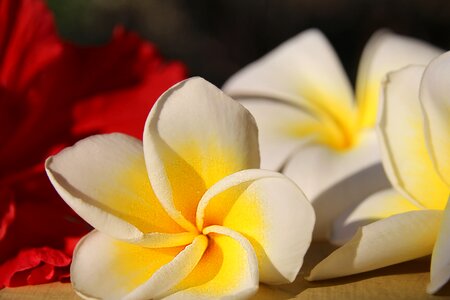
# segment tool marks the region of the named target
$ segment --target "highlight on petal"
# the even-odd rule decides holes
[[[356,97],[358,104],[360,115],[360,127],[374,127],[376,120],[380,88],[383,79],[388,72],[394,71],[412,64],[422,65],[426,65],[434,58],[441,54],[443,51],[435,47],[422,41],[409,37],[398,35],[385,30],[382,30],[375,33],[370,39],[364,49],[360,62],[356,84]]]
[[[351,239],[360,227],[371,223],[375,221],[389,217],[393,215],[420,209],[420,208],[393,189],[388,189],[376,193],[361,202],[355,207],[353,207],[345,213],[335,220],[331,240],[335,244],[341,245]]]
[[[438,237],[433,250],[431,263],[430,278],[430,283],[427,288],[427,293],[435,293],[449,281],[450,277],[450,255],[449,257],[450,249],[450,197],[443,215],[443,218]]]
[[[391,183],[413,201],[426,208],[433,209],[444,209],[449,192],[448,188],[438,175],[428,153],[425,140],[423,119],[419,99],[419,89],[424,67],[412,66],[389,74],[383,86],[383,93],[382,106],[380,110],[379,131],[384,167]]]
[[[144,144],[145,158],[150,180],[156,195],[171,216],[182,226],[188,230],[195,230],[195,213],[198,202],[206,190],[222,178],[240,170],[259,167],[259,154],[256,123],[250,113],[241,105],[227,96],[217,88],[203,79],[199,78],[191,78],[174,86],[164,93],[154,106],[148,117],[144,131]]]
[[[324,35],[318,29],[311,29],[303,32],[285,42],[258,60],[247,66],[232,76],[223,86],[223,90],[232,96],[253,96],[257,95],[286,100],[298,105],[303,99],[310,100],[308,96],[316,95],[321,100],[329,99],[335,105],[352,106],[352,89],[344,70],[334,50]],[[307,106],[311,103],[300,103]]]
[[[316,137],[311,135],[317,132],[322,124],[309,113],[299,107],[287,104],[279,101],[275,101],[259,99],[248,99],[239,101],[254,117],[258,126],[261,161],[261,168],[277,171],[281,169],[283,165],[296,150],[296,149],[309,140],[306,136]]]
[[[177,284],[194,269],[206,249],[207,241],[204,236],[197,237],[192,244],[185,247],[147,248],[116,240],[98,231],[93,231],[80,241],[75,251],[71,271],[71,278],[74,288],[82,298],[121,299],[152,299],[160,296]],[[95,269],[95,272],[89,271]]]
[[[338,135],[332,143],[337,147],[345,147],[353,143],[353,136],[356,129],[356,112],[354,108],[352,88],[339,59],[325,36],[318,29],[311,29],[305,31],[285,42],[260,59],[245,67],[230,78],[223,87],[224,91],[237,100],[244,99],[249,97],[253,98],[274,99],[288,102],[294,105],[307,108],[317,115],[322,121],[332,127],[332,131],[337,131]]]
[[[187,233],[176,223],[169,216],[164,210],[153,193],[146,171],[141,141],[134,138],[120,134],[93,136],[85,139],[49,158],[46,163],[46,171],[53,185],[64,200],[83,218],[95,228],[116,238],[152,247],[185,245],[191,242],[195,236],[193,233]]]
[[[296,154],[286,164],[283,173],[294,181],[304,192],[315,208],[317,219],[314,232],[314,240],[328,240],[333,221],[348,209],[372,193],[382,188],[386,188],[388,183],[384,176],[383,172],[375,167],[380,161],[379,148],[375,131],[362,132],[361,142],[349,151],[337,151],[312,142],[299,148]]]
[[[310,244],[315,218],[313,208],[299,188],[285,176],[276,172],[259,170],[245,170],[226,177],[208,190],[199,204],[197,215],[197,227],[219,225],[224,226],[238,232],[250,241],[258,258],[260,277],[260,281],[269,284],[279,284],[291,282],[295,279],[303,262],[303,258]]]
[[[431,254],[439,231],[442,218],[442,211],[436,210],[418,210],[395,215],[362,227],[349,242],[336,250],[314,267],[307,280],[320,280],[350,275],[368,271],[411,260]]]
[[[233,299],[244,299],[254,294],[258,288],[258,262],[254,251],[249,241],[240,234],[230,229],[220,226],[211,226],[203,229],[203,234],[208,235],[209,245],[202,258],[195,269],[182,281],[169,292],[179,291],[167,297],[167,299],[216,299],[220,298]]]
[[[450,186],[450,96],[450,52],[447,52],[431,62],[429,66],[425,70],[421,84],[420,95],[421,102],[425,119],[425,133],[427,140],[428,149],[435,166],[443,181]]]

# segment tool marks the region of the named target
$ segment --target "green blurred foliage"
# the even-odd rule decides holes
[[[109,39],[111,31],[114,25],[121,22],[117,17],[120,7],[115,7],[108,5],[99,5],[98,1],[86,0],[69,0],[65,1],[57,0],[47,0],[47,4],[54,13],[60,35],[66,39],[74,42],[78,44],[84,44],[89,45],[105,43]],[[113,1],[108,2],[113,3]]]

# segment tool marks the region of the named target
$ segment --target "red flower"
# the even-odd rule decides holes
[[[148,112],[159,95],[173,84],[185,78],[185,67],[179,63],[164,63],[153,45],[118,27],[114,32],[111,42],[105,46],[82,48],[60,40],[56,33],[53,17],[43,2],[39,0],[0,0],[0,287],[42,283],[66,278],[74,245],[90,228],[67,207],[50,185],[43,170],[43,163],[46,157],[83,136],[95,133],[114,132],[123,132],[139,137]]]

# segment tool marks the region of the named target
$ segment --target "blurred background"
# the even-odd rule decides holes
[[[351,80],[354,84],[357,66],[364,45],[374,31],[381,28],[386,28],[398,33],[419,38],[445,49],[450,49],[450,1],[442,0],[289,0],[282,1],[272,0],[249,0],[245,1],[223,0],[210,1],[206,0],[168,0],[162,1],[140,0],[46,0],[55,14],[60,34],[66,39],[78,44],[87,45],[100,44],[107,41],[115,24],[120,23],[156,44],[163,56],[167,58],[180,60],[187,64],[189,75],[199,75],[219,86],[232,74],[242,67],[258,58],[290,37],[306,29],[313,27],[321,29],[331,41],[343,63]]]

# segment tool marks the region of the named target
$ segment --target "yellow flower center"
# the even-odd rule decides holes
[[[292,124],[287,124],[286,128],[285,128],[289,135],[299,138],[303,138],[310,136],[317,142],[337,151],[346,151],[358,145],[360,138],[360,131],[357,125],[357,112],[351,107],[336,104],[334,107],[323,105],[317,103],[313,106],[309,107],[310,111],[314,115],[315,119],[314,121],[299,122]]]

